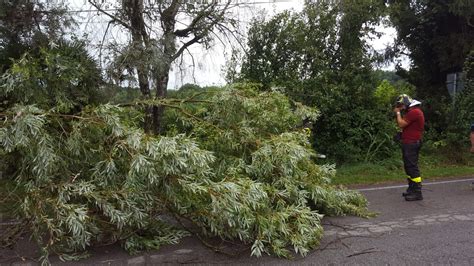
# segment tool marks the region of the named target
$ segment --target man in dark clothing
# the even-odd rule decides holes
[[[406,200],[409,201],[422,200],[423,198],[421,190],[421,184],[422,180],[418,164],[419,152],[421,147],[421,143],[424,130],[424,114],[420,108],[421,102],[420,102],[409,97],[408,95],[402,94],[397,99],[396,106],[394,109],[396,116],[397,124],[402,130],[401,138],[403,159],[405,171],[408,176],[408,188],[406,193],[402,193]],[[402,116],[402,111],[404,111],[404,115]]]

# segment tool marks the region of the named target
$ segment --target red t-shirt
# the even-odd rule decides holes
[[[402,131],[402,143],[407,144],[416,142],[422,139],[424,128],[424,115],[422,111],[419,107],[411,107],[408,111],[403,118],[408,124]]]

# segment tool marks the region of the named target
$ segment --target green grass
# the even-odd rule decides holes
[[[333,184],[348,185],[352,185],[392,183],[404,183],[406,179],[403,167],[403,163],[401,159],[388,159],[378,163],[358,163],[337,167],[337,172],[336,176],[333,180]],[[424,180],[433,180],[466,176],[474,176],[474,154],[465,153],[461,153],[454,155],[439,154],[426,152],[420,155],[420,169]]]

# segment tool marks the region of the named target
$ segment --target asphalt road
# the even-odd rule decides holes
[[[368,219],[363,219],[351,217],[335,218],[326,219],[326,232],[322,248],[303,260],[309,264],[318,264],[351,265],[355,264],[370,265],[474,265],[474,191],[471,184],[474,180],[470,180],[453,182],[449,181],[427,184],[423,187],[424,201],[406,202],[400,195],[406,187],[385,187],[363,190],[370,203],[370,209],[379,213],[376,218]]]
[[[424,201],[406,202],[401,195],[406,186],[375,187],[360,189],[370,202],[369,209],[378,213],[377,217],[368,219],[353,217],[324,218],[325,235],[319,248],[304,258],[300,257],[290,260],[266,256],[260,258],[250,257],[247,250],[237,256],[230,256],[217,253],[204,246],[195,238],[187,238],[177,245],[164,247],[158,251],[134,256],[127,255],[119,246],[111,246],[96,248],[89,259],[79,261],[83,265],[154,265],[197,264],[206,265],[210,264],[255,265],[474,265],[474,192],[472,184],[474,177],[468,179],[425,183],[423,189]],[[30,261],[10,260],[7,264],[22,265],[35,264]],[[53,264],[72,264],[62,262],[53,258]],[[240,247],[233,246],[228,250],[235,253]]]

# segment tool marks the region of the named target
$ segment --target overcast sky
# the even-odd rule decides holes
[[[231,48],[228,46],[225,47],[216,42],[216,45],[211,49],[207,51],[198,45],[191,46],[190,50],[194,58],[195,67],[192,66],[192,61],[188,55],[181,68],[175,67],[170,75],[169,86],[170,89],[175,89],[186,83],[194,83],[202,86],[211,85],[221,85],[225,84],[223,72],[223,68],[231,53]],[[253,16],[265,13],[267,17],[285,10],[301,11],[304,5],[304,0],[255,0],[251,6],[253,8],[245,8],[235,13],[243,23],[242,28],[246,29]],[[109,20],[105,16],[100,16],[95,12],[89,12],[87,13],[78,13],[77,18],[80,28],[79,33],[87,33],[92,48],[91,51],[97,58],[99,54],[97,48],[103,37]],[[396,31],[392,28],[383,27],[379,27],[378,31],[385,33],[380,37],[369,41],[373,48],[378,51],[384,50],[387,45],[392,43],[396,35]],[[87,0],[68,0],[70,10],[74,10],[95,9],[87,3]],[[113,39],[126,41],[126,37],[118,28],[108,31],[106,39]],[[393,69],[393,64],[383,68],[386,69]],[[404,66],[408,64],[407,60],[404,60]]]

